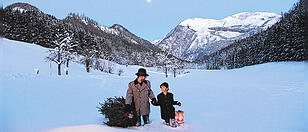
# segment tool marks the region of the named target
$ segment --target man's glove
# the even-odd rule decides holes
[[[177,105],[180,106],[181,106],[181,103],[177,101]]]
[[[155,105],[157,101],[156,98],[152,98],[151,104],[154,105]]]
[[[134,117],[133,113],[131,112],[126,112],[125,116],[131,119]]]

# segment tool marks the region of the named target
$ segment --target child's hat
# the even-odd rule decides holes
[[[163,82],[160,86],[166,86],[164,87],[168,88],[168,83],[167,82]]]

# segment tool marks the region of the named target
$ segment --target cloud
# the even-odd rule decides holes
[[[147,0],[148,3],[151,3],[152,0]]]

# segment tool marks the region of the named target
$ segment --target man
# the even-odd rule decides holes
[[[142,117],[145,125],[149,123],[149,119],[150,107],[149,98],[154,102],[156,101],[155,96],[153,93],[153,91],[151,89],[150,81],[146,80],[145,80],[147,76],[149,76],[146,72],[146,70],[142,68],[140,68],[136,74],[137,76],[137,78],[133,81],[129,83],[128,88],[126,95],[126,99],[125,102],[126,106],[125,106],[128,111],[132,111],[131,104],[133,100],[135,104],[136,113],[137,117],[137,121],[136,126],[140,126],[141,124],[141,115]]]

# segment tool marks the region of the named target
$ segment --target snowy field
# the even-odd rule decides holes
[[[11,40],[1,39],[0,44],[0,132],[124,132],[128,131],[139,132],[147,131],[154,132],[160,131],[213,132],[304,132],[307,116],[307,94],[303,94],[308,87],[308,64],[303,62],[288,62],[270,63],[246,67],[240,69],[216,71],[198,70],[187,70],[189,74],[181,75],[176,78],[171,77],[167,78],[155,68],[146,68],[150,75],[147,79],[151,81],[152,89],[157,97],[160,92],[159,85],[166,80],[169,84],[170,90],[174,95],[174,99],[182,102],[182,106],[175,106],[177,110],[184,110],[184,124],[177,128],[171,128],[163,125],[160,118],[159,107],[151,106],[150,119],[152,123],[141,127],[125,128],[112,128],[101,124],[105,120],[96,107],[108,97],[125,96],[129,82],[135,79],[135,74],[140,66],[115,66],[115,74],[118,69],[123,69],[124,73],[120,76],[94,71],[86,74],[84,66],[72,63],[69,71],[70,75],[57,76],[56,65],[52,64],[50,69],[50,62],[45,61],[48,49],[35,45]],[[34,74],[38,68],[39,74]]]

